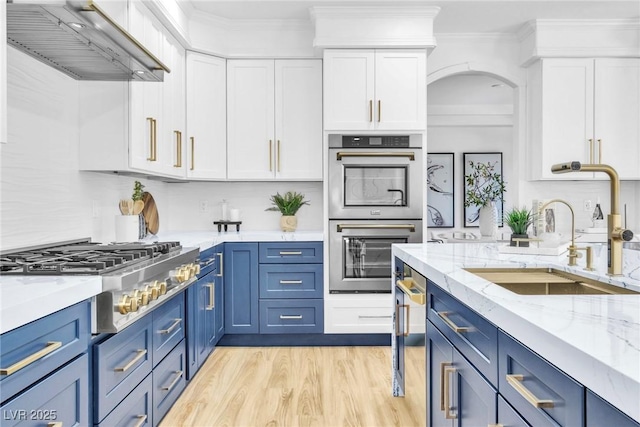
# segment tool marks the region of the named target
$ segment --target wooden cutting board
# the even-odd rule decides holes
[[[145,220],[146,225],[148,232],[154,235],[158,233],[159,227],[159,218],[157,208],[154,200],[152,195],[148,192],[144,192],[142,199],[144,203],[144,207],[142,211],[142,214]]]

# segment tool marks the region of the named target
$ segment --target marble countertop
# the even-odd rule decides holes
[[[0,275],[0,333],[4,333],[84,300],[92,297],[102,292],[102,281],[100,276],[24,276]],[[180,241],[183,247],[197,247],[203,250],[224,242],[256,242],[279,241],[323,241],[323,232],[303,231],[289,233],[274,231],[246,231],[234,232],[201,231],[177,232],[162,232],[155,236],[149,236],[144,241]]]
[[[0,333],[6,332],[92,297],[102,292],[102,279],[97,276],[0,276]]]
[[[496,243],[432,244],[394,244],[393,254],[541,356],[636,420],[640,420],[640,301],[640,295],[576,295],[526,296],[516,294],[464,270],[465,267],[551,267],[640,291],[640,251],[623,250],[623,276],[613,279],[606,275],[606,248],[602,245],[594,245],[596,271],[588,272],[584,270],[584,258],[580,259],[578,267],[568,267],[566,254],[559,256],[516,255],[499,253]]]

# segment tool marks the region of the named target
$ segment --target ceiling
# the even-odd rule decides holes
[[[316,6],[435,6],[442,8],[434,21],[434,33],[514,33],[526,22],[533,19],[640,19],[640,0],[634,0],[551,0],[506,0],[492,1],[470,0],[446,0],[436,1],[414,0],[345,0],[341,1],[329,0],[182,0],[192,5],[192,13],[205,13],[228,19],[290,19],[309,20],[309,7]]]

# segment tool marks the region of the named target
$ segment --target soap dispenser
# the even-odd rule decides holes
[[[604,217],[601,209],[600,202],[599,198],[598,197],[596,204],[592,217],[593,223],[593,228],[603,228],[604,226]]]

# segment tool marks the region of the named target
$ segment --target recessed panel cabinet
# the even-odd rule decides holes
[[[329,50],[324,52],[324,73],[325,77],[324,104],[325,130],[424,130],[426,126],[426,51],[409,49],[395,50]]]
[[[226,179],[227,170],[226,163],[226,60],[218,57],[192,52],[187,52],[187,133],[186,137],[187,153],[186,166],[188,179]]]
[[[565,59],[551,58],[538,61],[528,69],[529,134],[528,149],[532,163],[530,177],[534,179],[607,179],[606,174],[574,173],[556,175],[551,173],[552,164],[574,161],[585,163],[604,163],[614,167],[622,179],[640,180],[640,142],[640,58],[581,58]]]
[[[322,180],[322,68],[320,60],[227,60],[227,179],[236,180]]]

